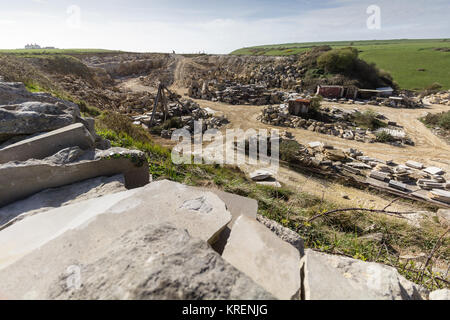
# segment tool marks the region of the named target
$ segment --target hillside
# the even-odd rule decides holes
[[[432,291],[449,287],[448,204],[427,200],[428,191],[416,189],[427,199],[404,197],[397,190],[375,188],[361,182],[371,170],[388,170],[386,177],[400,181],[428,176],[418,169],[399,167],[409,160],[420,161],[425,168],[442,167],[443,174],[427,181],[450,190],[448,145],[418,121],[424,109],[400,109],[378,105],[376,117],[406,132],[416,145],[395,145],[357,139],[362,131],[348,127],[340,133],[337,126],[347,125],[337,117],[357,108],[366,116],[374,106],[353,103],[323,102],[322,108],[337,113],[325,123],[309,120],[307,128],[280,125],[262,121],[263,106],[249,103],[254,96],[276,99],[270,103],[280,106],[293,91],[303,72],[312,69],[306,62],[317,60],[313,50],[299,61],[295,57],[185,56],[164,54],[72,54],[0,55],[0,108],[4,143],[0,148],[0,176],[6,177],[0,193],[0,243],[7,243],[0,255],[0,281],[11,299],[26,296],[31,282],[36,289],[34,297],[50,299],[174,298],[171,283],[178,285],[179,298],[194,299],[257,298],[334,299],[339,287],[353,288],[339,299],[433,299]],[[207,128],[219,130],[224,135],[228,129],[281,129],[280,150],[281,167],[266,181],[260,181],[253,175],[263,164],[224,165],[207,163],[214,148],[234,152],[234,142],[204,144],[202,155],[205,164],[177,164],[173,162],[171,133],[180,126],[193,133],[193,120],[203,120]],[[61,290],[62,273],[73,260],[83,267],[86,277],[81,291]],[[192,83],[201,79],[223,81],[225,100],[212,101],[208,97],[209,85],[201,85],[200,96],[187,98]],[[166,83],[175,94],[167,96],[168,120],[162,112],[155,113],[156,127],[149,123],[159,81]],[[148,248],[165,254],[166,260],[153,260],[152,269],[140,270]],[[101,218],[67,233],[65,224],[87,214]],[[113,287],[118,283],[130,283],[145,287],[145,292],[132,289],[137,295],[123,295]],[[240,234],[268,240],[259,252],[242,246],[253,241],[242,241]],[[35,275],[22,270],[46,270],[40,263],[51,265],[51,276],[38,274],[39,282],[21,280]],[[301,273],[328,277],[302,290],[309,276],[300,277]],[[205,282],[205,276],[211,275],[204,290],[191,290],[193,284]],[[367,286],[373,279],[387,284],[378,290]],[[443,112],[447,105],[429,105],[429,112]],[[35,166],[47,171],[52,180],[42,179]],[[369,270],[377,270],[369,280],[360,277]],[[245,290],[233,291],[233,281],[241,283]],[[174,212],[190,215],[188,220],[175,218]],[[320,265],[338,266],[323,270],[313,265],[315,260]],[[261,258],[266,262],[256,264],[252,271],[246,267]],[[282,276],[287,267],[279,261],[289,261],[288,278]],[[261,80],[266,81],[271,89],[256,85]],[[99,280],[106,285],[104,290],[97,290]],[[64,218],[54,224],[54,214]],[[237,138],[250,146],[244,135]],[[337,130],[337,135],[327,134],[327,130]],[[167,278],[158,277],[163,268]],[[61,257],[48,264],[49,257]],[[194,242],[183,229],[198,240]],[[56,232],[61,235],[50,242]],[[30,237],[23,240],[25,230]],[[101,265],[102,273],[94,272]],[[245,259],[238,256],[245,251]]]
[[[315,46],[329,45],[333,48],[341,48],[351,46],[356,47],[360,52],[360,57],[369,63],[373,62],[380,68],[390,73],[401,88],[413,90],[414,89],[422,89],[436,82],[442,85],[444,89],[450,89],[450,57],[449,53],[450,47],[450,42],[446,39],[432,39],[428,40],[396,40],[352,41],[328,42],[296,43],[260,46],[239,49],[230,53],[233,55],[259,55],[276,56],[297,55],[309,50]]]

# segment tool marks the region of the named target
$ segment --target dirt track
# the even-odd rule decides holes
[[[393,109],[395,108],[325,103],[323,105],[335,105],[342,108],[352,109],[356,108],[360,110],[371,108],[385,115],[390,120],[400,124],[416,144],[415,146],[397,147],[379,143],[372,144],[346,140],[336,137],[300,129],[281,128],[264,124],[257,120],[263,107],[259,106],[239,105],[230,105],[223,103],[193,99],[203,108],[208,107],[217,112],[225,115],[231,123],[221,130],[225,131],[227,128],[254,129],[268,129],[272,128],[290,131],[299,143],[304,144],[314,141],[326,142],[340,149],[353,148],[363,151],[365,155],[385,160],[393,160],[401,164],[409,160],[419,161],[429,166],[438,166],[450,173],[450,146],[436,136],[417,119],[427,112],[438,113],[449,109],[441,105],[432,105],[425,109]],[[278,180],[295,188],[300,191],[305,191],[346,206],[360,206],[378,208],[383,208],[393,199],[389,196],[372,194],[366,191],[344,186],[336,183],[331,183],[324,179],[316,178],[293,171],[286,168],[280,168],[277,176]],[[177,63],[174,67],[174,85],[171,89],[184,96],[188,90],[181,85],[185,77],[186,67],[193,63],[191,59],[177,56]],[[140,91],[146,91],[146,89],[134,79],[130,79],[122,85],[133,90]],[[418,206],[407,203],[397,203],[391,207],[396,210],[407,210],[416,209]],[[248,173],[256,168],[245,165],[241,168]],[[343,195],[348,196],[350,200],[343,199]],[[155,88],[146,88],[152,92]]]
[[[372,144],[346,140],[336,137],[302,129],[280,128],[261,123],[257,118],[263,108],[260,106],[236,105],[200,100],[194,100],[204,108],[208,107],[223,114],[230,120],[230,124],[225,128],[256,129],[262,128],[267,129],[272,128],[291,131],[299,143],[304,144],[314,141],[326,142],[338,148],[354,148],[363,151],[366,155],[385,160],[394,160],[398,163],[403,163],[409,160],[415,160],[430,166],[438,166],[450,173],[450,146],[436,136],[417,119],[427,112],[440,112],[449,108],[445,106],[434,105],[426,109],[397,109],[386,107],[371,107],[377,111],[387,116],[391,121],[395,121],[404,128],[407,133],[415,142],[417,146],[396,147],[386,144],[376,143]],[[391,201],[391,197],[375,195],[366,191],[344,186],[336,183],[331,183],[325,179],[315,178],[284,168],[280,168],[277,179],[300,190],[309,192],[334,202],[340,203],[347,206],[360,206],[382,208]],[[414,205],[402,203],[392,206],[398,210],[407,210],[416,209]],[[361,110],[369,108],[368,106],[352,105],[344,105],[324,103],[324,105],[336,105],[343,108],[357,108]],[[243,170],[247,172],[255,169],[244,165]],[[176,88],[180,94],[184,94],[187,90]],[[343,199],[344,195],[350,196],[350,200]]]

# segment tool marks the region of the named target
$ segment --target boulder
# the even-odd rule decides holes
[[[302,269],[303,287],[302,298],[306,300],[421,300],[428,295],[426,290],[409,281],[399,274],[395,268],[376,263],[366,262],[345,257],[320,253],[307,249],[302,260]]]
[[[2,284],[0,295],[4,298],[15,299],[103,300],[107,299],[134,300],[173,300],[177,299],[200,300],[236,299],[243,300],[273,299],[273,297],[249,278],[226,262],[203,241],[192,237],[186,231],[177,229],[169,224],[147,224],[131,227],[121,224],[114,215],[102,215],[86,226],[71,230],[33,252],[0,273],[0,280]]]
[[[300,284],[300,254],[298,250],[289,244],[280,239],[263,225],[256,221],[245,216],[242,216],[238,218],[233,227],[222,257],[227,261],[238,269],[246,274],[265,289],[277,298],[286,300],[299,298]]]
[[[23,83],[17,82],[5,82],[0,79],[0,105],[9,105],[18,104],[29,101],[44,102],[50,103],[63,102],[63,101],[50,95],[46,93],[33,93],[28,91]],[[66,103],[73,104],[68,102]]]
[[[438,290],[431,292],[429,296],[429,300],[443,300],[447,301],[450,300],[450,290],[448,289],[441,289],[443,290]]]
[[[110,194],[126,191],[125,184],[125,178],[122,174],[109,177],[101,177],[90,179],[69,185],[57,188],[44,190],[25,199],[17,201],[1,208],[0,209],[0,230],[11,224],[28,216],[49,210],[55,208],[61,207],[90,199],[99,197]]]
[[[15,136],[22,135],[29,135],[41,132],[46,132],[58,129],[75,123],[80,116],[80,112],[78,108],[75,104],[67,104],[59,102],[54,103],[34,102],[25,102],[21,104],[0,106],[0,142],[7,140]]]
[[[224,203],[214,194],[169,181],[159,181],[151,183],[144,187],[108,195],[49,210],[38,214],[29,216],[24,219],[12,224],[0,231],[0,270],[16,261],[70,230],[82,227],[102,215],[112,215],[117,226],[133,229],[146,224],[172,223],[177,228],[186,229],[191,236],[199,238],[212,244],[231,219],[231,214],[227,211]]]
[[[437,212],[437,216],[440,222],[445,225],[450,226],[450,209],[439,209]]]
[[[304,242],[302,238],[295,232],[290,229],[283,226],[276,222],[261,215],[257,215],[256,220],[266,226],[267,228],[275,234],[282,240],[290,244],[298,250],[301,256],[305,255],[304,254]]]
[[[225,204],[227,209],[231,213],[232,219],[225,228],[220,234],[218,239],[212,246],[214,250],[220,254],[222,254],[224,249],[226,245],[231,232],[231,230],[237,218],[239,218],[242,214],[254,220],[256,220],[257,213],[258,209],[258,203],[256,200],[225,192],[215,189],[199,188],[199,190],[208,191],[213,193],[219,197]]]
[[[83,124],[77,123],[50,132],[42,134],[32,138],[23,140],[14,144],[8,146],[0,150],[0,164],[12,161],[24,161],[30,159],[43,159],[52,155],[63,149],[76,146],[84,150],[92,148],[94,145],[95,141],[93,137]]]
[[[99,150],[86,152],[77,147],[62,150],[53,156],[40,160],[30,160],[23,162],[10,162],[0,166],[0,176],[4,179],[0,185],[0,207],[26,197],[43,190],[50,188],[54,188],[101,176],[111,176],[117,174],[124,174],[127,188],[141,187],[149,182],[149,174],[147,161],[143,152],[118,148],[114,148],[104,151]]]
[[[273,172],[267,170],[263,170],[261,169],[255,171],[250,174],[250,178],[255,181],[261,181],[266,180],[270,178],[273,178]]]

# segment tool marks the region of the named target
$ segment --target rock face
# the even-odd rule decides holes
[[[287,243],[278,238],[264,226],[258,222],[242,215],[235,223],[222,256],[227,261],[238,269],[246,274],[277,298],[286,300],[299,298],[300,286],[300,255],[299,251]]]
[[[302,261],[302,268],[303,288],[302,297],[306,300],[421,300],[427,296],[427,292],[423,289],[401,276],[396,269],[381,264],[365,262],[345,257],[330,255],[316,252],[308,249]]]
[[[95,140],[83,124],[77,123],[48,133],[42,134],[32,138],[23,140],[14,144],[8,146],[0,150],[0,164],[12,161],[25,161],[29,159],[43,159],[52,155],[63,149],[76,146],[84,150],[86,150],[94,147]]]
[[[149,182],[148,166],[144,154],[139,151],[132,151],[120,148],[114,148],[104,151],[99,150],[95,151],[91,150],[86,152],[77,147],[64,149],[52,156],[42,160],[30,160],[23,162],[10,162],[0,166],[0,174],[5,180],[0,186],[0,206],[5,205],[12,202],[26,197],[48,188],[53,188],[70,184],[92,178],[102,176],[110,176],[121,173],[125,175],[126,188],[133,188],[143,186]]]
[[[29,92],[26,88],[23,83],[17,82],[4,82],[0,80],[0,105],[9,105],[20,104],[24,102],[32,101],[52,103],[61,102],[63,101],[48,94],[44,93],[35,93]]]
[[[203,241],[193,238],[185,231],[179,230],[168,224],[156,225],[145,225],[128,229],[116,221],[114,215],[103,215],[86,227],[71,231],[49,243],[0,273],[3,297],[13,299],[171,299],[272,299],[274,298],[249,278],[227,263]]]
[[[4,141],[12,137],[19,135],[29,135],[41,132],[45,132],[55,130],[75,123],[80,116],[79,108],[74,104],[66,104],[59,102],[54,103],[32,102],[25,102],[21,104],[0,106],[0,141]]]

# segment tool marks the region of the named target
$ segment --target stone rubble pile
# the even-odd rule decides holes
[[[423,102],[420,98],[416,97],[409,97],[405,95],[398,95],[400,96],[386,97],[374,97],[368,100],[364,100],[358,99],[357,100],[345,98],[336,99],[324,98],[324,101],[329,102],[337,102],[343,104],[373,105],[374,106],[383,106],[395,108],[423,108]]]
[[[287,104],[283,104],[276,106],[269,106],[263,109],[262,114],[259,118],[261,122],[272,125],[293,128],[300,128],[319,133],[336,136],[348,140],[353,140],[368,143],[373,143],[377,142],[377,131],[372,131],[368,129],[363,129],[356,126],[353,119],[358,110],[347,110],[334,107],[330,108],[326,107],[320,110],[322,117],[328,120],[325,122],[304,118],[290,114]],[[395,145],[414,145],[413,141],[407,137],[403,130],[399,130],[396,126],[392,125],[387,128],[383,128],[380,130],[389,130],[388,133],[392,136],[395,141],[390,142]]]
[[[165,130],[162,130],[161,135],[164,138],[170,138],[174,130],[182,128],[192,133],[194,132],[194,121],[202,121],[202,132],[211,129],[217,129],[230,122],[223,116],[215,116],[206,110],[202,108],[195,102],[189,99],[181,99],[181,104],[177,102],[172,102],[167,105],[168,109],[167,117],[165,118],[164,113],[160,111],[155,112],[155,116],[153,126],[160,126],[164,124],[169,120],[173,119],[177,126],[176,128],[169,128]],[[143,114],[130,116],[134,124],[141,126],[145,129],[149,129],[151,122],[152,112],[147,112]]]
[[[443,92],[438,93],[430,95],[426,97],[427,101],[432,104],[438,104],[450,106],[450,89],[449,91]]]
[[[405,165],[398,164],[391,160],[384,160],[365,156],[363,152],[352,148],[344,150],[336,148],[331,145],[316,141],[303,145],[297,142],[291,133],[287,131],[280,134],[280,155],[281,159],[295,165],[299,165],[305,169],[337,178],[344,177],[358,177],[357,182],[362,182],[404,193],[416,195],[425,200],[435,200],[444,204],[450,204],[450,179],[442,169],[435,167],[427,167],[420,163],[413,161],[408,161]],[[264,170],[257,170],[250,177],[256,181],[263,181],[274,176]],[[250,143],[256,143],[261,139],[257,136],[247,138],[245,151],[248,155]],[[271,142],[269,137],[267,141],[269,151],[271,147]]]
[[[188,96],[192,98],[222,102],[235,105],[239,104],[240,105],[248,104],[253,105],[258,105],[277,104],[284,100],[287,93],[272,89],[268,89],[266,85],[250,84],[243,85],[232,81],[227,81],[218,83],[213,81],[209,82],[203,81],[205,82],[192,81],[191,85],[188,90]]]
[[[2,299],[139,299],[269,300],[274,299],[399,299],[448,299],[448,292],[430,293],[400,276],[397,270],[382,265],[305,250],[298,235],[274,222],[257,217],[257,201],[212,189],[206,190],[164,180],[150,183],[147,159],[141,151],[113,148],[92,133],[93,119],[81,119],[75,106],[73,124],[58,123],[54,131],[30,133],[24,137],[8,131],[8,141],[0,147],[0,222],[0,294]],[[42,108],[43,115],[68,116],[55,105],[55,109]],[[16,121],[28,116],[28,111],[14,109]],[[342,159],[346,156],[335,150],[332,159]],[[426,168],[427,173],[440,174],[438,168]],[[1,113],[0,125],[11,118]],[[10,106],[1,105],[0,110],[11,112]],[[39,121],[41,113],[33,109],[38,116],[29,121]],[[310,148],[319,149],[320,145],[313,143]]]

